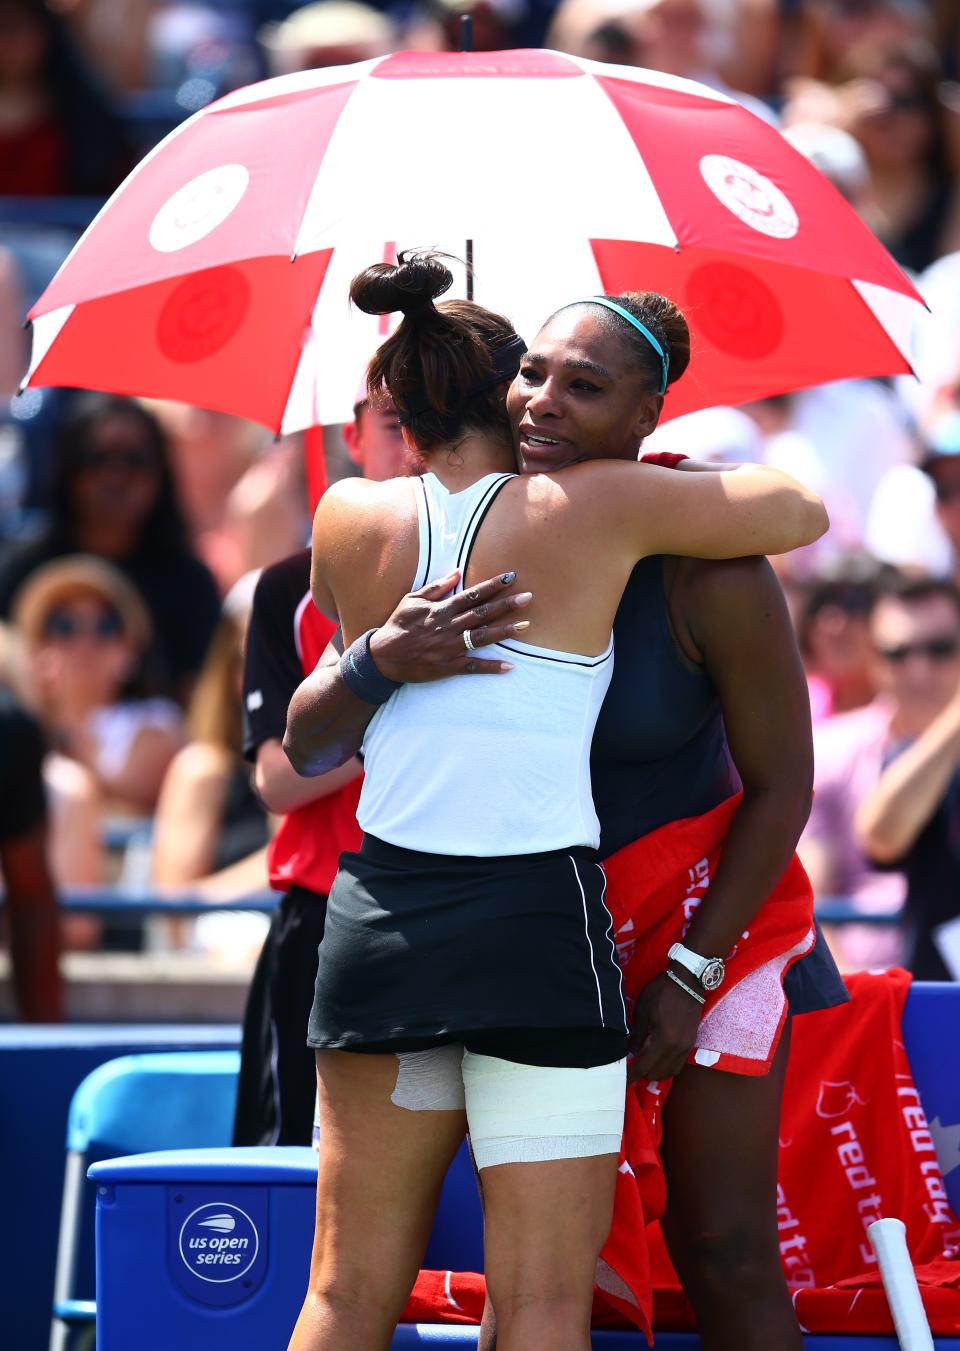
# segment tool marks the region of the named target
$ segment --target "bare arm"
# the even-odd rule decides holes
[[[751,558],[718,565],[698,566],[686,590],[690,632],[718,689],[731,752],[743,783],[743,801],[732,824],[713,881],[684,938],[685,945],[703,956],[723,956],[730,951],[787,867],[809,813],[813,778],[812,738],[806,682],[782,591],[767,561]],[[659,977],[639,996],[635,1029],[636,1072],[657,1080],[679,1072],[692,1045],[700,1019],[701,1007],[664,975]],[[689,984],[691,975],[678,965],[675,973]]]
[[[469,628],[477,644],[495,642],[517,633],[524,622],[510,616],[529,602],[529,593],[515,592],[515,575],[507,573],[454,595],[448,595],[460,577],[456,572],[403,597],[389,619],[373,635],[370,651],[382,675],[399,682],[421,682],[462,674],[496,674],[510,668],[501,661],[476,658],[464,647],[463,632]],[[290,703],[283,749],[297,774],[308,776],[325,774],[348,762],[357,753],[376,707],[350,692],[339,672],[340,646],[330,644],[312,673],[302,682]]]
[[[273,737],[257,747],[253,778],[254,787],[267,810],[276,815],[282,815],[327,796],[349,783],[362,773],[362,765],[355,755],[351,755],[339,766],[314,778],[304,778],[296,772],[283,750],[281,740]],[[336,650],[332,645],[326,650],[336,656]],[[337,672],[337,665],[326,668]],[[372,706],[367,706],[372,714]]]
[[[815,541],[828,529],[828,518],[821,499],[790,477],[765,465],[745,464],[727,472],[679,473],[650,464],[635,466],[618,462],[593,463],[561,472],[571,476],[585,472],[592,476],[583,483],[585,501],[593,501],[607,534],[616,529],[641,555],[662,553],[717,559],[787,552]]]
[[[59,964],[60,940],[56,899],[46,856],[44,826],[39,826],[24,834],[0,842],[0,862],[5,886],[13,978],[22,1018],[30,1022],[60,1022],[63,1016],[63,1001]]]
[[[802,665],[786,603],[775,575],[766,560],[748,560],[705,570],[698,588],[700,605],[692,630],[718,691],[731,753],[743,784],[743,801],[729,832],[706,902],[700,907],[688,930],[686,945],[707,955],[723,955],[733,947],[789,864],[810,811],[814,769],[809,699]]]
[[[213,864],[231,772],[231,755],[221,748],[201,743],[193,743],[182,749],[171,764],[162,789],[156,812],[153,857],[153,879],[160,888],[183,886],[207,875]]]
[[[184,888],[186,892],[212,904],[240,899],[266,891],[269,887],[267,856],[267,845],[214,873],[198,879],[194,885]]]
[[[867,857],[877,863],[893,863],[908,852],[943,800],[952,777],[960,763],[960,696],[955,696],[948,706],[916,741],[886,767],[872,790],[861,803],[855,818],[855,828],[858,844]]]

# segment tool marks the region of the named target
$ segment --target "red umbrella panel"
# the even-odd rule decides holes
[[[668,415],[855,375],[908,371],[909,329],[921,303],[912,285],[839,194],[777,131],[730,99],[693,82],[543,51],[495,53],[401,53],[352,66],[298,73],[237,91],[195,115],[150,154],[102,210],[33,310],[34,349],[28,383],[77,385],[172,398],[236,413],[285,431],[348,417],[359,371],[383,331],[376,321],[351,313],[345,295],[351,274],[399,247],[439,244],[462,256],[467,238],[473,240],[477,300],[510,314],[529,339],[550,310],[580,295],[626,289],[663,290],[688,313],[695,345],[691,371],[668,399]]]

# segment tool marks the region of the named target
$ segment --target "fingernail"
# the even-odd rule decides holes
[[[510,671],[514,668],[512,663],[501,662],[499,668],[502,673],[506,673]]]
[[[519,606],[528,604],[533,597],[533,593],[527,592],[517,594],[514,598],[514,603]]]
[[[505,586],[510,585],[516,578],[516,571],[508,571],[501,575],[499,581]]]
[[[521,621],[514,624],[513,627],[514,632],[519,632],[528,629],[530,626],[530,621]]]

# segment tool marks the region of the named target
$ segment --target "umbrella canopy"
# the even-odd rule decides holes
[[[239,414],[284,432],[348,416],[360,367],[387,326],[349,312],[346,289],[352,273],[404,246],[438,245],[460,255],[473,239],[477,300],[508,313],[528,337],[553,308],[580,295],[635,289],[664,291],[685,310],[694,336],[691,371],[667,398],[668,417],[712,404],[738,402],[832,379],[908,371],[909,327],[921,302],[909,281],[840,195],[777,131],[730,99],[694,82],[539,50],[490,53],[399,53],[356,65],[281,76],[230,94],[189,119],[144,159],[101,211],[32,311],[34,345],[28,384],[84,386],[167,397]]]

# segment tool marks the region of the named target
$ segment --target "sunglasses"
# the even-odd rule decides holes
[[[123,636],[125,631],[121,616],[115,610],[105,610],[96,619],[88,621],[81,620],[69,612],[62,610],[53,610],[45,619],[42,630],[43,636],[49,639],[68,640],[83,636],[90,637],[100,641],[107,641]]]
[[[903,644],[892,647],[877,649],[879,655],[885,660],[893,664],[903,664],[912,656],[922,656],[933,662],[945,662],[955,658],[960,652],[960,638],[945,636],[911,644]]]
[[[98,472],[111,469],[135,473],[152,472],[156,467],[156,459],[152,450],[147,447],[132,447],[126,450],[112,451],[92,449],[82,449],[76,456],[77,469]]]

